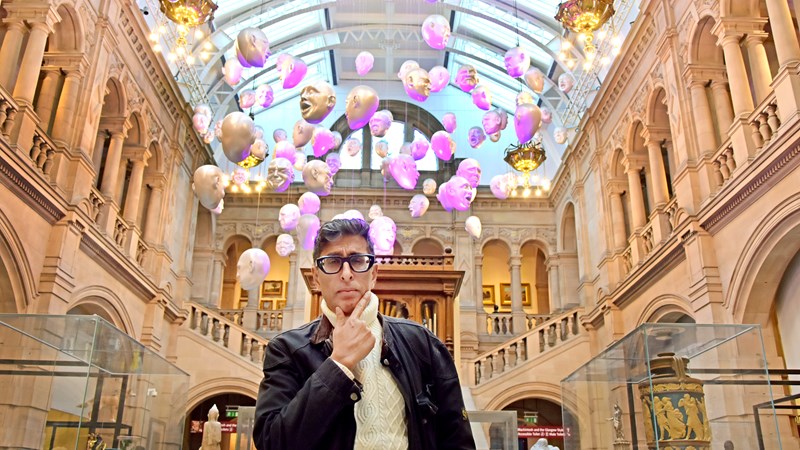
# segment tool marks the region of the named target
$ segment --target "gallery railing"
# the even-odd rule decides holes
[[[260,366],[263,362],[264,352],[268,340],[253,331],[248,330],[217,312],[205,306],[190,302],[186,302],[185,307],[189,309],[189,320],[185,322],[190,330],[203,336],[245,359],[250,362]]]

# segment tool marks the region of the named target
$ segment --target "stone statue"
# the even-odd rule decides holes
[[[549,444],[546,438],[540,438],[531,448],[530,450],[558,450],[558,447],[553,446],[549,445]]]
[[[622,424],[622,410],[616,402],[613,408],[613,413],[612,417],[607,419],[607,420],[612,422],[613,427],[615,435],[615,442],[625,441],[625,439]]]
[[[202,445],[201,450],[220,450],[221,446],[220,446],[222,437],[221,426],[220,422],[218,421],[219,411],[214,403],[208,414],[208,420],[204,425],[203,432]]]

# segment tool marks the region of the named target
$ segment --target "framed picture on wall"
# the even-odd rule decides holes
[[[511,299],[511,284],[502,283],[500,285],[501,305],[506,306],[510,306],[512,302]],[[523,306],[530,306],[531,302],[530,283],[522,283],[522,302]]]
[[[495,304],[495,285],[482,285],[482,292],[483,304],[491,306]]]
[[[283,296],[283,280],[265,280],[262,285],[262,296]]]

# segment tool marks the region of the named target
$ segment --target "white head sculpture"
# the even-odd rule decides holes
[[[302,148],[310,141],[313,136],[314,126],[302,119],[299,119],[295,124],[293,128],[293,143],[296,148]]]
[[[472,188],[476,188],[480,182],[481,172],[480,163],[476,160],[472,158],[465,158],[459,165],[456,174],[461,177],[466,178]]]
[[[472,91],[479,82],[477,71],[472,65],[462,65],[457,72],[455,82],[463,91],[468,93]]]
[[[238,163],[247,158],[250,154],[250,148],[255,140],[255,125],[252,119],[247,115],[241,112],[236,111],[227,115],[223,120],[220,139],[224,154],[232,163]]]
[[[246,89],[241,91],[239,95],[239,104],[240,108],[244,109],[251,108],[255,104],[256,100],[256,92],[251,89]]]
[[[437,184],[435,180],[431,178],[428,178],[424,180],[423,185],[423,193],[426,195],[432,195],[436,192]]]
[[[514,117],[515,131],[520,143],[525,143],[531,140],[534,134],[538,129],[541,123],[541,112],[537,106],[533,104],[524,104],[517,106]]]
[[[395,240],[396,238],[396,225],[394,221],[387,216],[381,216],[372,220],[370,224],[368,235],[373,244],[374,250],[376,255],[389,255],[393,254]]]
[[[537,67],[532,67],[526,71],[524,75],[524,79],[529,88],[538,94],[542,93],[544,86],[545,75]]]
[[[316,214],[320,209],[321,201],[319,197],[312,192],[306,192],[300,196],[297,204],[300,210],[300,214]]]
[[[530,66],[530,58],[527,53],[520,47],[515,47],[507,51],[504,58],[504,63],[508,74],[513,78],[517,78],[523,75],[527,71]]]
[[[257,248],[251,248],[242,253],[237,263],[237,278],[242,289],[247,290],[251,290],[258,289],[266,277],[270,269],[270,262],[269,257],[264,250]]]
[[[276,251],[280,256],[285,257],[289,256],[295,249],[295,245],[292,235],[284,233],[279,235],[276,241]]]
[[[196,194],[201,205],[209,210],[213,210],[217,208],[225,195],[224,188],[223,173],[221,169],[214,165],[204,165],[197,168],[194,173],[193,178],[192,189]]]
[[[441,130],[434,133],[431,139],[431,147],[438,158],[444,161],[447,161],[451,159],[456,149],[456,142],[452,138],[450,134],[443,130]]]
[[[517,107],[518,105],[526,103],[535,104],[535,102],[534,98],[532,94],[526,91],[521,91],[516,97],[516,103]]]
[[[282,192],[286,191],[294,180],[294,172],[292,162],[285,158],[279,157],[274,157],[268,166],[268,172],[266,180],[267,186],[276,192]]]
[[[263,67],[271,53],[269,47],[269,42],[264,32],[258,28],[248,27],[239,32],[235,45],[236,52],[239,63],[244,67]]]
[[[304,86],[300,95],[300,108],[303,119],[312,124],[318,124],[324,120],[332,110],[336,103],[336,97],[334,89],[330,84],[323,80],[318,80],[312,84]]]
[[[569,93],[573,87],[575,82],[574,78],[571,74],[567,73],[562,73],[558,79],[558,85],[560,90],[565,93]]]
[[[303,249],[307,250],[311,250],[313,249],[317,234],[320,228],[320,221],[317,216],[310,214],[304,214],[299,219],[297,227],[297,234],[299,242]]]
[[[372,117],[369,120],[369,126],[371,134],[376,137],[384,137],[391,125],[393,120],[393,114],[388,110],[381,110],[374,113]]]
[[[410,212],[411,217],[416,218],[420,217],[425,214],[429,207],[430,203],[429,199],[425,195],[421,194],[415,194],[411,199],[409,203],[408,208]]]
[[[361,51],[357,56],[355,61],[356,67],[356,71],[359,76],[364,76],[373,68],[374,60],[374,56],[368,51]]]
[[[421,32],[424,41],[433,49],[441,50],[445,48],[450,37],[451,31],[449,21],[444,17],[440,15],[430,15],[423,21]]]
[[[362,147],[362,143],[358,140],[353,138],[350,138],[345,141],[345,148],[349,156],[353,157],[357,155],[361,151]]]
[[[266,143],[263,139],[257,138],[254,142],[251,147],[251,156],[257,159],[260,163],[265,159],[268,154],[268,147]]]
[[[501,130],[501,117],[497,110],[492,110],[484,113],[482,120],[483,129],[487,135],[493,134]]]
[[[541,120],[542,124],[550,124],[552,121],[552,112],[549,108],[545,107],[541,107],[540,109],[541,113]]]
[[[299,150],[295,152],[295,161],[293,165],[296,170],[301,171],[303,170],[306,164],[307,160],[307,156],[303,151]]]
[[[301,214],[298,206],[294,204],[284,204],[279,211],[279,223],[281,227],[285,231],[290,231],[295,229]]]
[[[321,196],[325,196],[329,195],[333,186],[333,181],[330,169],[324,161],[318,160],[314,160],[307,163],[303,168],[302,173],[304,182],[311,192]]]
[[[243,69],[242,66],[237,59],[228,59],[222,69],[224,80],[229,86],[233,87],[238,84],[242,77],[242,73]]]
[[[264,108],[269,108],[274,100],[274,93],[272,88],[269,84],[265,84],[259,85],[256,89],[256,104]]]
[[[567,140],[567,132],[566,128],[562,127],[557,127],[553,132],[553,137],[556,143],[560,144],[564,144]]]
[[[511,193],[512,189],[508,182],[508,177],[503,174],[499,175],[496,175],[491,179],[490,184],[490,189],[493,195],[497,198],[503,200],[509,197]]]
[[[478,239],[480,238],[482,230],[482,225],[480,219],[476,216],[469,216],[465,221],[465,229],[473,238]]]
[[[365,221],[363,214],[357,210],[352,209],[336,215],[332,219],[357,219]]]
[[[383,216],[382,208],[378,205],[377,204],[373,204],[370,208],[368,214],[369,220],[373,220],[379,217]]]

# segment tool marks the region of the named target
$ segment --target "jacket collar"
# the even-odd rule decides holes
[[[326,341],[331,342],[332,334],[334,328],[333,325],[327,317],[323,313],[318,321],[316,329],[312,334],[310,338],[310,343],[314,345],[325,343]],[[383,334],[381,349],[381,362],[391,354],[391,334],[385,325],[384,316],[378,312],[377,317],[384,331]]]

